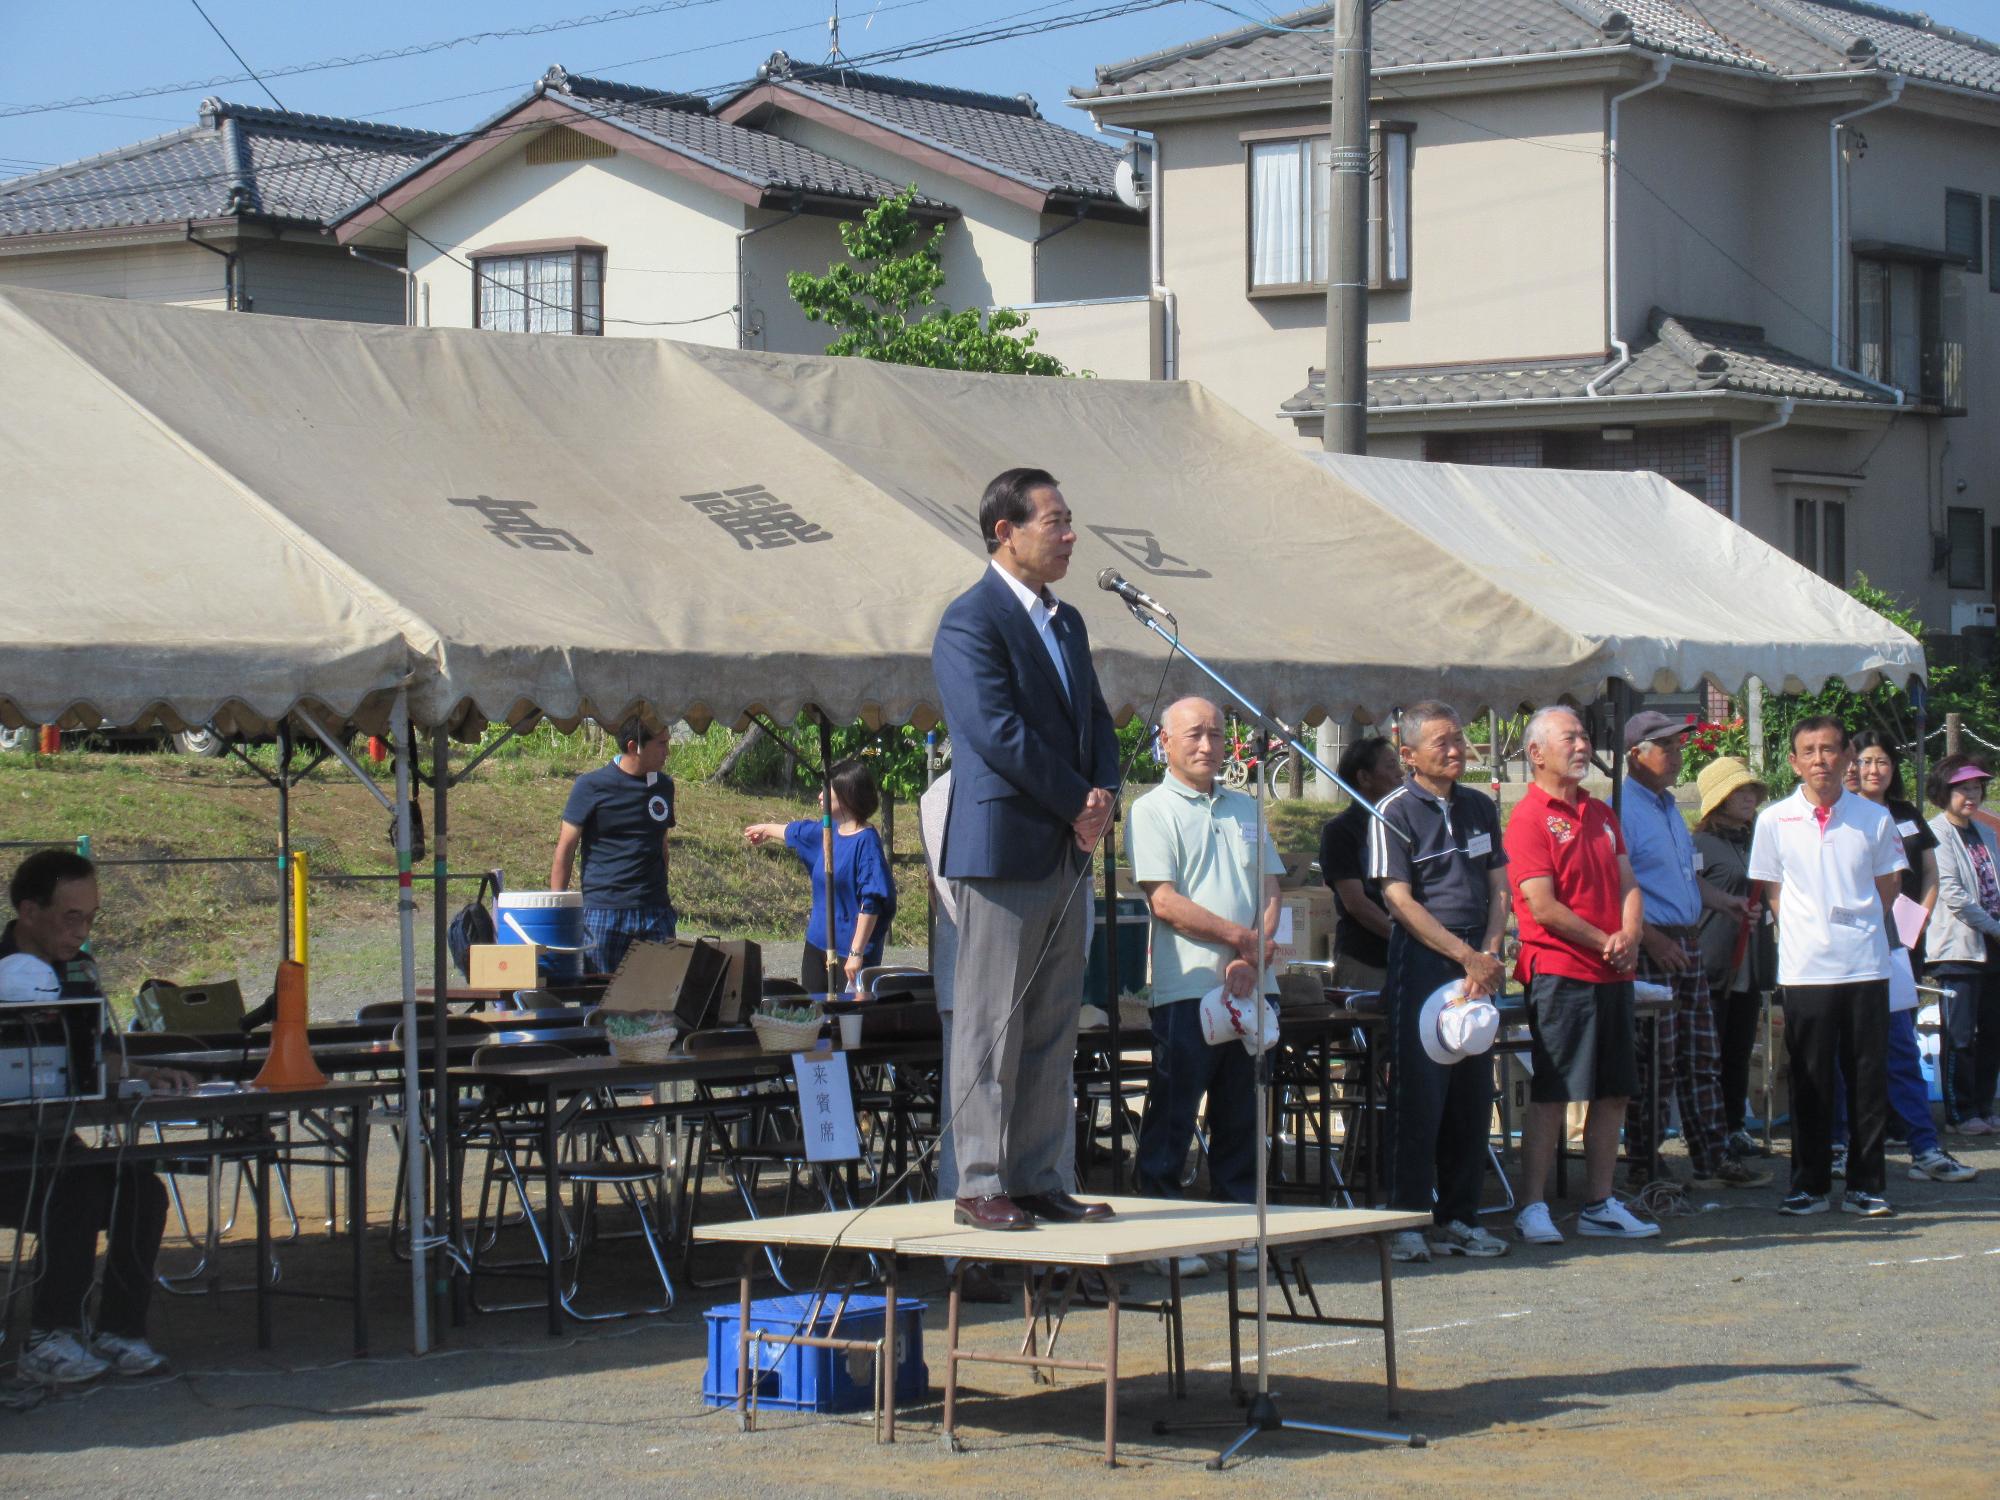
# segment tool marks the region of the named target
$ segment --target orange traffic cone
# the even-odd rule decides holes
[[[285,1090],[326,1087],[329,1081],[314,1062],[307,1040],[307,998],[305,965],[286,959],[279,964],[276,987],[277,1007],[270,1049],[264,1066],[253,1082],[254,1087],[273,1090]]]

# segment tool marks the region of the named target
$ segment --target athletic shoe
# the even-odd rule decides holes
[[[1258,1253],[1255,1246],[1244,1246],[1233,1252],[1218,1252],[1206,1257],[1215,1270],[1225,1270],[1232,1255],[1239,1273],[1255,1274],[1258,1266]]]
[[[99,1333],[91,1340],[89,1352],[110,1363],[113,1372],[118,1376],[133,1377],[156,1373],[166,1366],[167,1358],[155,1350],[142,1338]]]
[[[1434,1226],[1429,1233],[1428,1240],[1432,1251],[1450,1255],[1462,1255],[1472,1258],[1496,1258],[1508,1254],[1508,1243],[1480,1226],[1470,1226],[1455,1220],[1443,1226]]]
[[[1764,1157],[1770,1154],[1763,1143],[1744,1129],[1738,1129],[1729,1135],[1725,1144],[1725,1151],[1733,1157],[1744,1158]]]
[[[1208,1274],[1210,1268],[1207,1259],[1199,1254],[1178,1257],[1179,1274],[1183,1280]],[[1166,1259],[1158,1259],[1147,1262],[1148,1269],[1163,1278],[1169,1277],[1173,1263]]]
[[[1845,1181],[1847,1174],[1848,1147],[1842,1145],[1836,1145],[1832,1152],[1830,1175],[1835,1181]]]
[[[1394,1233],[1391,1238],[1390,1257],[1392,1261],[1403,1263],[1429,1263],[1432,1258],[1432,1247],[1421,1232],[1414,1230],[1405,1230]]]
[[[42,1386],[63,1386],[81,1384],[98,1378],[110,1368],[110,1362],[89,1352],[72,1332],[65,1331],[30,1333],[28,1343],[18,1359],[17,1372],[22,1382]]]
[[[1992,1133],[1992,1129],[1988,1121],[1982,1117],[1968,1116],[1950,1128],[1959,1134],[1967,1136],[1977,1136]]]
[[[1640,1239],[1659,1236],[1660,1225],[1639,1220],[1615,1198],[1610,1198],[1597,1205],[1585,1208],[1579,1215],[1579,1233],[1585,1236],[1627,1239]]]
[[[1842,1212],[1872,1218],[1895,1217],[1895,1209],[1883,1196],[1855,1190],[1849,1190],[1843,1194],[1841,1205]]]
[[[1772,1179],[1771,1171],[1754,1168],[1739,1158],[1725,1157],[1711,1173],[1693,1178],[1689,1186],[1705,1190],[1721,1188],[1750,1188],[1768,1185]]]
[[[1908,1174],[1911,1180],[1928,1180],[1947,1183],[1969,1182],[1978,1176],[1978,1169],[1966,1165],[1939,1148],[1935,1148],[1912,1159]]]
[[[1791,1216],[1806,1216],[1827,1213],[1830,1207],[1828,1198],[1824,1195],[1815,1195],[1801,1191],[1789,1193],[1781,1202],[1777,1211],[1781,1214]]]
[[[1547,1205],[1544,1201],[1527,1204],[1517,1215],[1514,1228],[1524,1243],[1547,1245],[1562,1244],[1564,1238],[1553,1222]]]

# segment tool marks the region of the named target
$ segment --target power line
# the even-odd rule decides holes
[[[236,82],[255,82],[264,87],[264,79],[340,70],[373,63],[415,57],[489,41],[544,35],[716,4],[721,0],[662,0],[605,12],[507,28],[492,29],[421,44],[275,67],[260,76],[239,61],[243,73],[32,104],[0,106],[1,119],[208,89]]]

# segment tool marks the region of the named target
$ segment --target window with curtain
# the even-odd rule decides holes
[[[1332,140],[1326,133],[1288,138],[1249,141],[1248,161],[1250,212],[1249,288],[1254,293],[1324,291],[1328,270]],[[1368,266],[1370,289],[1395,290],[1408,287],[1410,272],[1412,125],[1389,123],[1371,129]]]
[[[1961,507],[1948,507],[1946,514],[1949,551],[1947,570],[1947,586],[1954,589],[1983,589],[1986,583],[1984,550],[1986,533],[1984,510]]]
[[[1982,201],[1979,194],[1960,190],[1946,190],[1945,243],[1947,251],[1964,259],[1966,271],[1977,273],[1983,269],[1983,226]]]
[[[476,258],[473,263],[475,327],[494,331],[602,335],[603,250],[580,248],[559,251]]]

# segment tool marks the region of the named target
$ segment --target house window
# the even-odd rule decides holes
[[[1914,395],[1921,404],[1957,412],[1964,411],[1965,340],[1962,279],[1958,267],[1934,261],[1860,255],[1855,261],[1855,326],[1854,367],[1864,376]]]
[[[1847,580],[1845,549],[1845,502],[1794,497],[1794,518],[1793,559],[1837,586],[1845,588]]]
[[[1951,506],[1946,513],[1946,529],[1949,548],[1947,571],[1948,588],[1981,590],[1985,585],[1985,516],[1982,510]]]
[[[1962,258],[1967,271],[1978,274],[1983,268],[1981,199],[1979,194],[1958,190],[1946,190],[1945,247],[1952,256]]]
[[[1330,135],[1322,134],[1249,140],[1248,174],[1250,227],[1249,288],[1253,294],[1324,292],[1329,264],[1328,222],[1332,148]],[[1410,277],[1412,130],[1410,124],[1386,123],[1371,129],[1369,202],[1368,279],[1372,290],[1407,289]]]
[[[602,248],[576,248],[473,258],[475,327],[495,331],[601,335],[603,331],[602,297],[604,256]]]

